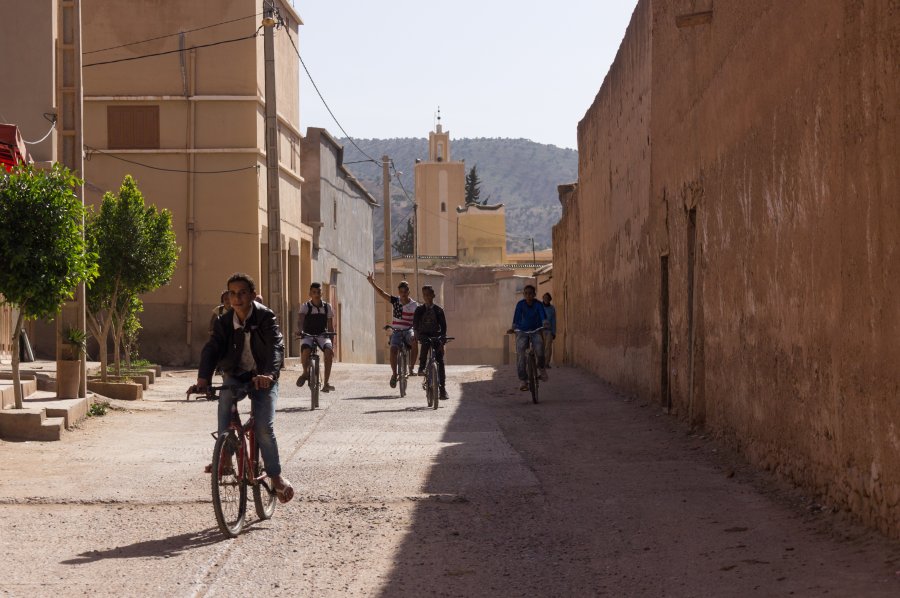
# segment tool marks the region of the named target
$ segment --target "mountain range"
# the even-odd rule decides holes
[[[451,138],[451,160],[464,160],[467,174],[472,166],[476,166],[480,183],[480,198],[490,204],[503,203],[506,207],[507,250],[511,252],[531,251],[533,242],[537,250],[552,246],[551,228],[561,216],[561,206],[558,200],[557,185],[577,181],[577,151],[523,139],[493,138]],[[344,147],[344,164],[379,203],[383,203],[381,155],[388,155],[399,174],[391,183],[391,218],[394,241],[400,232],[406,229],[406,221],[411,216],[414,197],[414,167],[416,159],[428,159],[428,142],[426,138],[339,139]],[[374,215],[374,248],[377,259],[383,255],[383,215],[380,207]]]

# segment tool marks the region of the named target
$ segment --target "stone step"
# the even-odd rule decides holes
[[[0,410],[0,437],[9,440],[60,440],[66,420],[62,417],[46,417],[46,409],[42,408],[27,407],[29,408]]]
[[[91,401],[92,400],[84,398],[70,399],[60,399],[56,398],[55,392],[42,391],[38,391],[24,400],[24,406],[34,408],[45,408],[47,417],[62,417],[64,420],[64,425],[66,429],[71,429],[80,421],[86,417]]]
[[[7,373],[0,373],[0,410],[15,407],[15,392],[11,374]],[[24,398],[38,391],[38,383],[33,375],[23,375],[20,380]]]

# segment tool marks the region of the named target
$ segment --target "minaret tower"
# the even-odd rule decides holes
[[[417,234],[419,254],[425,256],[457,257],[457,207],[464,204],[465,192],[465,166],[463,162],[451,160],[449,131],[444,131],[441,121],[440,111],[438,107],[435,130],[429,133],[428,160],[415,164],[415,195],[418,208],[417,215],[418,219]]]

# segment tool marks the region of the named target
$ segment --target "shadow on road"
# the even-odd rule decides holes
[[[227,539],[217,528],[209,528],[199,532],[181,534],[161,539],[144,541],[104,551],[90,551],[80,554],[75,558],[62,561],[61,564],[74,565],[86,564],[106,559],[120,559],[153,557],[166,558],[173,557],[194,549],[215,544]],[[245,529],[245,532],[252,532],[252,526]]]

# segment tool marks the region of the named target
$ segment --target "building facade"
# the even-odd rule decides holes
[[[893,536],[900,530],[900,461],[895,430],[900,423],[897,401],[900,316],[895,299],[900,291],[896,254],[900,227],[896,198],[900,190],[900,81],[895,74],[900,21],[890,3],[834,0],[760,4],[729,0],[685,3],[640,0],[615,60],[595,100],[578,126],[579,184],[559,188],[564,214],[554,231],[554,289],[562,323],[579,323],[564,336],[566,358],[645,400],[653,401],[731,442],[759,466],[776,471]]]
[[[305,294],[312,280],[323,284],[323,296],[336,310],[336,329],[338,335],[335,347],[336,358],[343,362],[374,363],[376,346],[375,315],[371,308],[370,287],[366,279],[367,274],[374,270],[372,247],[373,227],[373,209],[378,204],[343,164],[343,148],[325,129],[309,128],[301,144],[301,160],[304,179],[302,203],[302,220],[313,231],[312,250],[312,279],[302,281],[301,292]]]
[[[144,297],[140,350],[143,356],[166,363],[195,363],[207,338],[209,318],[230,273],[244,271],[255,279],[264,299],[268,301],[268,248],[264,41],[260,26],[261,0],[200,0],[188,3],[146,1],[82,0],[82,18],[84,107],[85,202],[97,206],[105,191],[117,191],[126,173],[134,176],[147,202],[171,211],[180,254],[172,283]],[[290,319],[299,305],[302,274],[311,275],[311,254],[312,230],[301,222],[301,195],[298,69],[296,46],[300,18],[289,3],[277,2],[283,21],[275,34],[278,125],[277,129],[283,281],[281,292],[286,330],[294,326]],[[45,353],[55,337],[49,329],[37,342]]]

